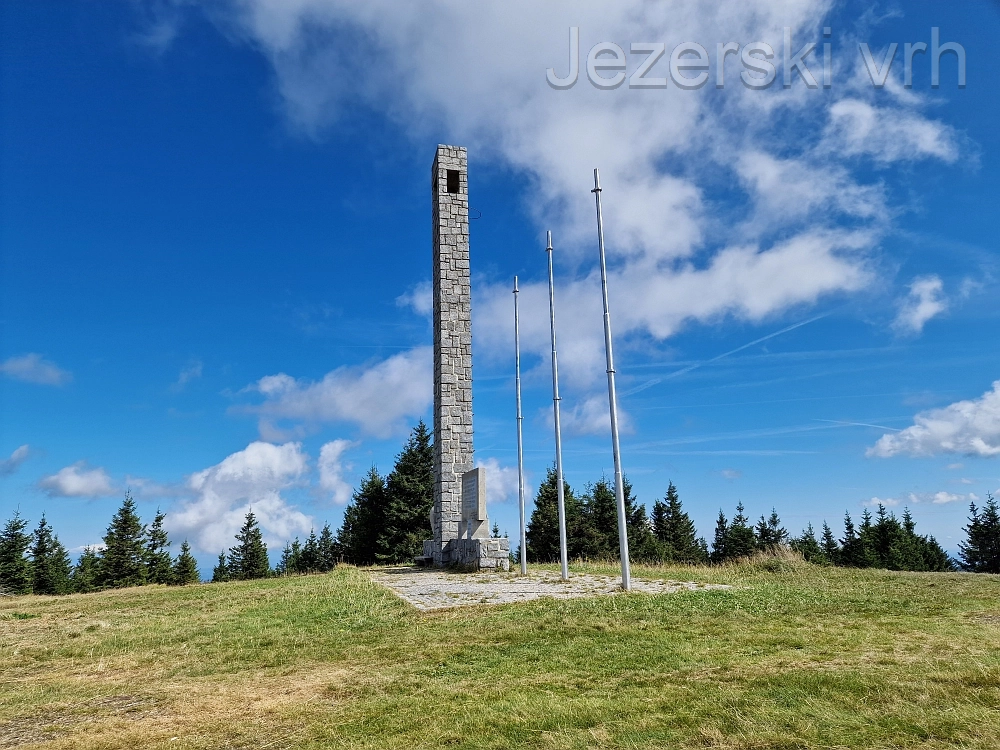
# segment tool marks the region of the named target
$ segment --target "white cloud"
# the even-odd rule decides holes
[[[0,364],[0,372],[13,379],[36,384],[58,386],[64,385],[72,381],[72,374],[51,362],[44,359],[39,353],[29,353],[21,356],[11,357]]]
[[[954,130],[941,122],[929,120],[914,111],[892,107],[879,108],[857,99],[844,99],[830,106],[828,132],[830,147],[838,149],[846,156],[867,155],[882,163],[935,158],[950,163],[958,160],[959,150]]]
[[[342,456],[344,452],[355,445],[351,440],[338,439],[322,445],[318,462],[318,466],[320,477],[320,488],[336,505],[344,505],[352,498],[353,488],[343,478],[345,468],[342,461]]]
[[[888,507],[894,507],[899,505],[901,501],[899,499],[891,498],[886,498],[872,497],[867,504],[873,507],[881,505]],[[912,494],[911,497],[915,497]]]
[[[410,308],[415,312],[420,315],[428,317],[432,315],[433,307],[433,290],[430,281],[423,281],[418,284],[412,289],[396,298],[396,302],[397,306]]]
[[[0,476],[7,476],[13,474],[30,455],[31,451],[29,445],[25,444],[20,446],[14,450],[8,458],[4,459],[0,459]]]
[[[974,502],[980,499],[975,493],[962,494],[958,494],[941,491],[934,494],[931,499],[932,504],[945,504],[955,502]]]
[[[722,477],[730,481],[736,480],[742,477],[742,472],[738,470],[734,469],[725,469],[720,472]]]
[[[786,224],[793,218],[809,222],[820,220],[831,214],[863,219],[884,220],[889,217],[882,186],[857,184],[845,168],[836,165],[816,164],[812,160],[779,158],[757,151],[748,151],[740,155],[735,166],[739,178],[753,197],[757,208],[755,220],[770,226]]]
[[[983,291],[987,286],[981,281],[967,277],[962,279],[959,288],[958,296],[964,300]]]
[[[504,466],[495,458],[490,458],[476,463],[486,470],[487,501],[489,504],[504,503],[509,501],[517,503],[518,497],[518,473],[516,467]],[[528,490],[526,485],[526,495]]]
[[[954,463],[947,465],[946,469],[951,470],[960,470],[964,468],[964,464],[960,463]]]
[[[943,294],[943,283],[939,276],[932,275],[915,279],[911,284],[908,295],[900,302],[898,314],[893,323],[893,328],[902,334],[919,334],[927,322],[937,315],[947,310],[948,304]]]
[[[103,543],[97,543],[75,547],[68,550],[69,554],[77,555],[81,554],[89,549],[95,552],[103,551],[107,546]]]
[[[989,457],[1000,455],[1000,380],[993,382],[993,388],[978,399],[960,401],[943,408],[921,412],[915,416],[913,425],[897,433],[883,435],[867,452],[867,456],[890,457],[898,455],[929,456],[940,454],[962,454],[970,456]]]
[[[608,398],[607,393],[584,396],[575,403],[565,398],[561,401],[560,419],[564,436],[601,435],[610,436],[611,423]],[[634,432],[631,416],[622,407],[619,402],[618,413],[619,433],[630,434]],[[553,426],[553,416],[551,408],[543,409],[540,413],[549,426]]]
[[[706,268],[685,262],[668,271],[639,262],[608,273],[611,311],[616,336],[648,334],[661,341],[674,334],[688,321],[711,323],[728,315],[756,324],[791,306],[813,303],[825,295],[864,288],[872,278],[864,253],[872,238],[862,231],[820,230],[805,232],[765,248],[755,245],[730,247],[717,253]],[[592,387],[605,378],[605,367],[600,278],[595,272],[585,278],[559,282],[556,297],[560,374],[571,386]],[[509,284],[493,284],[475,290],[473,325],[477,350],[505,354],[513,350],[512,316]],[[542,367],[548,367],[551,346],[549,326],[547,281],[521,284],[521,352],[541,357]]]
[[[935,493],[918,493],[910,492],[903,498],[883,498],[873,497],[868,504],[874,507],[881,504],[887,507],[896,507],[903,503],[914,504],[928,503],[935,504],[947,504],[957,502],[976,502],[980,499],[975,493],[961,494],[950,493],[943,490]]]
[[[284,373],[264,377],[248,388],[263,395],[265,399],[262,404],[237,409],[260,415],[262,435],[275,430],[274,420],[292,420],[311,425],[326,423],[350,422],[359,426],[363,432],[379,437],[386,437],[406,429],[406,420],[422,416],[433,402],[433,367],[430,347],[420,347],[396,355],[376,364],[366,367],[341,367],[329,373],[320,381],[298,380]]]
[[[170,0],[150,0],[149,2],[133,4],[134,9],[143,14],[145,22],[145,29],[133,36],[133,41],[158,55],[166,51],[174,42],[180,30],[182,23],[182,15]]]
[[[203,373],[203,363],[199,360],[194,360],[182,369],[179,374],[177,381],[171,385],[170,390],[173,392],[179,392],[191,381],[201,378]]]
[[[307,533],[314,524],[311,518],[287,503],[281,492],[298,484],[307,470],[307,457],[298,443],[274,444],[254,441],[245,449],[230,455],[218,464],[190,475],[187,481],[187,490],[195,496],[167,515],[165,524],[175,539],[186,538],[202,552],[217,553],[232,546],[235,534],[241,526],[248,511],[252,509],[263,531],[268,546],[273,550],[294,536]]]
[[[103,468],[87,469],[85,461],[80,461],[40,480],[38,484],[50,497],[88,497],[93,498],[110,496],[118,492],[111,479]]]

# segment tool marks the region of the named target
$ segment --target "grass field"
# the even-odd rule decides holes
[[[89,748],[652,748],[1000,748],[1000,577],[965,574],[914,574],[820,568],[779,559],[723,568],[634,568],[634,575],[733,584],[732,590],[658,596],[629,595],[418,613],[369,580],[368,573],[345,566],[328,575],[172,589],[153,587],[74,596],[0,599],[0,747]],[[581,565],[590,572],[616,573],[616,569]]]

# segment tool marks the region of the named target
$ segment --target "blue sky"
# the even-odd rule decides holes
[[[437,142],[469,147],[474,311],[476,456],[491,470],[491,517],[514,536],[516,525],[511,280],[522,280],[526,469],[534,486],[553,459],[543,232],[554,231],[567,478],[576,489],[612,471],[591,182],[592,168],[602,169],[626,473],[648,505],[674,480],[701,533],[710,535],[715,515],[742,501],[754,517],[775,507],[791,531],[828,519],[839,534],[842,516],[882,500],[955,550],[970,502],[1000,488],[1000,369],[995,206],[1000,189],[996,37],[1000,24],[998,3],[731,2],[642,4],[425,2],[139,2],[3,4],[2,10],[0,141],[0,515],[48,516],[69,548],[97,542],[128,486],[148,519],[161,506],[177,540],[188,536],[207,567],[252,501],[272,543],[340,518],[350,488],[373,463],[387,472],[411,425],[430,414],[427,295],[430,266],[429,168]],[[779,61],[778,83],[760,92],[739,84],[740,58],[728,58],[725,87],[598,90],[586,77],[586,52],[605,40],[624,48],[630,76],[642,59],[630,42],[664,42],[666,53],[650,76],[668,76],[670,50],[688,40],[708,48],[714,83],[716,42],[771,42]],[[830,89],[781,85],[782,29],[792,27],[796,49],[832,28],[834,75]],[[940,88],[930,86],[930,54],[915,56],[913,88],[903,88],[903,42],[930,42],[932,25],[967,50],[967,86],[957,86],[957,56],[943,56]],[[580,26],[580,80],[568,91],[549,88],[544,69],[567,73],[567,31]],[[885,88],[873,87],[857,45],[868,42],[877,61],[892,41],[900,44]]]

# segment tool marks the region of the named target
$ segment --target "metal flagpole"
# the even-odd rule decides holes
[[[520,370],[519,331],[518,298],[519,293],[517,276],[515,276],[513,293],[514,297],[515,358],[516,421],[517,427],[518,492],[519,504],[520,538],[520,551],[519,555],[521,574],[525,576],[527,572],[526,553],[526,535],[524,485],[523,456],[521,391]]]
[[[562,580],[569,580],[568,561],[562,457],[560,416],[560,401],[558,385],[558,375],[554,297],[553,262],[553,251],[551,235],[551,231],[547,231],[547,243],[550,313],[550,320],[552,352],[553,401],[556,456],[556,462],[558,513],[560,545],[561,576]]]
[[[603,301],[608,385],[615,477],[615,492],[617,504],[618,525],[622,574],[622,588],[626,591],[631,591],[631,582],[626,512],[624,500],[623,481],[621,468],[615,380],[615,370],[613,362],[612,337],[608,298],[603,225],[601,202],[601,189],[599,179],[599,169],[594,169],[595,188],[591,191],[595,194],[596,202],[598,234]]]

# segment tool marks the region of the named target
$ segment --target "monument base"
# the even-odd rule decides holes
[[[472,539],[466,538],[449,540],[442,551],[441,564],[453,566],[468,570],[481,571],[481,570],[510,571],[510,543],[508,538],[492,538]],[[435,565],[434,540],[425,540],[424,545],[424,556],[415,558],[416,565]]]

